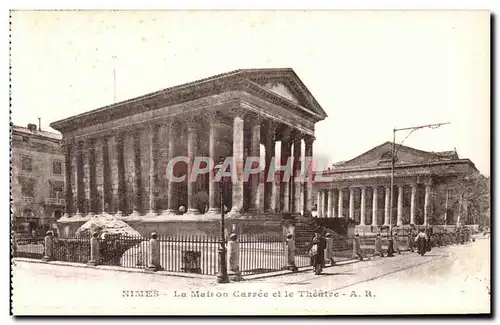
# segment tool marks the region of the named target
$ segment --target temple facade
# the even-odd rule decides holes
[[[348,161],[337,163],[321,173],[330,180],[315,182],[314,195],[316,201],[314,214],[319,218],[348,218],[355,223],[358,232],[379,232],[381,226],[393,225],[402,227],[410,225],[420,226],[433,225],[452,225],[461,220],[463,224],[469,219],[467,201],[461,199],[461,181],[464,177],[480,174],[470,159],[460,159],[456,151],[438,152],[428,152],[401,145],[396,147],[394,174],[394,186],[392,190],[392,221],[391,217],[391,192],[392,142],[386,142]]]
[[[256,157],[264,162],[261,170],[268,172],[274,157],[279,156],[278,163],[284,163],[291,157],[294,171],[300,170],[300,157],[313,157],[314,124],[328,116],[292,69],[255,69],[236,71],[174,87],[108,106],[52,123],[52,127],[63,134],[65,161],[65,179],[66,213],[58,222],[73,229],[95,214],[113,214],[129,222],[158,224],[165,221],[180,220],[202,221],[220,218],[219,183],[212,181],[213,173],[196,176],[194,181],[189,181],[197,157],[209,157],[215,162],[231,156],[239,176],[248,157]],[[280,177],[274,177],[274,181],[264,182],[265,178],[252,175],[248,182],[239,177],[224,185],[224,203],[232,219],[287,214],[310,214],[312,207],[312,182],[282,182]],[[185,181],[179,182],[168,181],[167,172],[168,161],[183,155],[187,160],[176,163],[172,173],[177,177],[186,176]],[[280,142],[280,152],[276,154],[276,142]],[[181,206],[187,211],[180,215]]]

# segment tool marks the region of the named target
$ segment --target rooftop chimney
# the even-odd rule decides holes
[[[27,128],[32,132],[36,132],[37,131],[37,127],[36,124],[29,123],[31,124],[28,124]]]

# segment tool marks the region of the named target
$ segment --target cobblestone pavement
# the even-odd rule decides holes
[[[413,253],[405,253],[392,258],[383,258],[326,268],[321,276],[316,276],[310,271],[229,284],[216,284],[214,279],[200,279],[110,271],[95,269],[22,262],[16,262],[13,272],[13,314],[110,315],[185,315],[320,314],[446,313],[486,313],[490,311],[490,260],[490,240],[482,239],[468,245],[435,248],[423,257]]]

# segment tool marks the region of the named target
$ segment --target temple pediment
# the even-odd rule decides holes
[[[336,165],[336,167],[344,168],[345,167],[358,167],[363,168],[368,167],[387,166],[391,166],[392,148],[392,142],[386,142],[348,161]],[[396,145],[396,152],[395,159],[397,164],[416,164],[429,163],[438,161],[458,159],[457,153],[450,154],[430,152],[424,151],[401,145],[400,146]]]
[[[289,88],[282,83],[273,82],[269,82],[269,83],[264,84],[264,86],[273,92],[295,103],[300,105],[301,103],[300,102],[292,92]]]

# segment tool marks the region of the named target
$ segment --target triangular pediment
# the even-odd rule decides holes
[[[265,84],[264,85],[264,86],[273,92],[295,103],[300,105],[302,104],[292,92],[289,88],[282,83],[278,82],[269,82]]]
[[[350,160],[337,165],[337,167],[357,167],[361,168],[366,167],[387,166],[391,166],[392,148],[392,142],[385,142],[383,144],[373,148],[366,152]],[[413,164],[426,163],[446,159],[441,156],[432,152],[428,152],[401,145],[400,146],[396,145],[396,164]]]
[[[301,106],[315,113],[321,120],[327,117],[326,113],[313,96],[307,87],[303,83],[294,71],[293,69],[287,68],[282,69],[251,69],[243,70],[244,75],[250,80],[265,89],[296,104]]]

